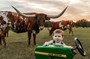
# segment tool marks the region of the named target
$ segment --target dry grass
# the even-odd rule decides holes
[[[34,55],[34,51],[36,46],[33,45],[33,42],[32,43],[32,45],[28,47],[27,44],[27,33],[18,34],[11,31],[9,32],[9,36],[10,37],[6,38],[7,44],[8,46],[6,48],[2,46],[0,46],[0,59],[35,59]],[[68,45],[75,46],[74,41],[74,37],[78,37],[83,44],[84,47],[87,53],[87,56],[86,57],[82,57],[78,52],[77,55],[73,58],[76,59],[89,59],[90,57],[90,50],[89,52],[90,48],[90,28],[73,28],[74,32],[74,36],[70,36],[72,35],[68,34],[68,31],[65,31],[65,35],[64,42]],[[48,41],[52,39],[49,35],[47,29],[45,29],[41,31],[37,36],[37,45],[41,45],[46,41]],[[33,41],[33,40],[31,38],[31,41]]]

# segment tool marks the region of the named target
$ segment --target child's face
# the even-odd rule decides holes
[[[53,38],[57,43],[63,40],[63,36],[59,33],[57,33],[53,35]]]

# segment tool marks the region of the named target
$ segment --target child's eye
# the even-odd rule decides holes
[[[60,37],[62,36],[57,36]]]
[[[57,37],[56,35],[55,37]]]

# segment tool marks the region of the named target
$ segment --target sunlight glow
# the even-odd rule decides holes
[[[76,4],[81,3],[81,0],[71,0],[70,3],[71,4]]]

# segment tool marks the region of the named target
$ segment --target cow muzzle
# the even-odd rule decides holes
[[[39,30],[43,30],[44,28],[44,26],[40,26],[39,29]]]

